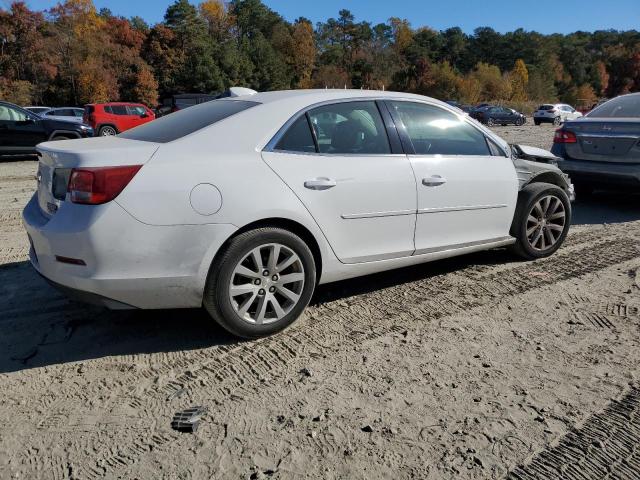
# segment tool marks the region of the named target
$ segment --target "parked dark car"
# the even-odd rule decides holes
[[[36,154],[35,146],[44,141],[92,137],[94,133],[91,126],[52,119],[44,118],[21,107],[7,102],[0,101],[0,155]]]
[[[161,105],[156,110],[156,116],[158,117],[181,110],[196,105],[216,99],[216,95],[193,93],[191,94],[179,94],[164,98]]]
[[[513,124],[519,126],[526,123],[526,117],[525,115],[507,107],[495,106],[486,106],[481,108],[473,110],[470,115],[477,120],[489,126],[492,126],[498,124],[502,125]]]
[[[552,151],[555,155],[564,159],[559,165],[562,170],[569,174],[579,194],[588,194],[597,188],[613,188],[640,191],[640,92],[617,97],[599,106],[580,119],[566,122],[561,129],[556,130]]]

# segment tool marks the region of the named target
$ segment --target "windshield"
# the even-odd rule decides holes
[[[608,101],[597,107],[587,115],[587,117],[594,118],[636,118],[640,117],[640,95],[624,95]]]
[[[118,136],[123,138],[158,143],[167,143],[183,137],[231,116],[260,104],[256,102],[233,100],[215,100],[198,105],[168,115],[125,132]]]

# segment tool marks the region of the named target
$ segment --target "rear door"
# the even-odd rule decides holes
[[[356,263],[410,256],[414,250],[414,233],[416,217],[416,182],[409,160],[402,152],[395,129],[391,131],[393,135],[390,139],[386,129],[392,124],[388,112],[381,112],[375,101],[348,101],[317,107],[293,119],[280,138],[276,137],[263,153],[264,160],[284,180],[305,206],[322,230],[338,259],[345,263]]]
[[[412,166],[415,173],[418,192],[418,212],[415,236],[416,255],[452,248],[460,248],[508,238],[517,198],[518,182],[512,159],[496,145],[495,151],[503,156],[492,156],[487,139],[483,132],[464,118],[436,105],[405,101],[389,101],[387,104],[400,131]]]
[[[128,130],[134,126],[132,123],[132,117],[129,112],[126,105],[109,105],[109,112],[118,130],[118,132],[122,132]],[[107,111],[106,106],[104,111]]]

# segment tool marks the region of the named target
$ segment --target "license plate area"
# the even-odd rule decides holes
[[[581,140],[581,147],[583,151],[588,154],[613,156],[618,155],[623,155],[627,153],[634,143],[634,140],[630,139],[587,138],[586,138]]]

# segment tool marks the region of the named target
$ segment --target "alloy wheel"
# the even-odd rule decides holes
[[[543,251],[552,247],[557,243],[565,229],[566,215],[565,207],[561,199],[554,195],[546,195],[539,199],[534,205],[527,217],[526,232],[527,239],[530,245],[534,250]]]
[[[303,291],[305,280],[305,273],[303,263],[297,253],[287,246],[277,243],[270,243],[254,248],[239,261],[232,273],[229,288],[229,296],[233,307],[237,315],[242,319],[252,324],[268,324],[281,320],[298,304]]]
[[[114,128],[110,127],[103,127],[100,131],[100,136],[113,136],[117,134],[117,133]]]

